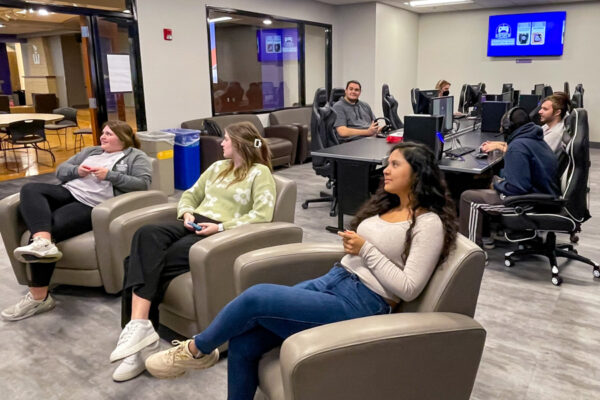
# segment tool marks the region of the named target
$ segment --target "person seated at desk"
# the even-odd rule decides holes
[[[491,189],[468,190],[462,193],[460,200],[459,220],[460,224],[460,232],[471,240],[482,246],[484,242],[491,248],[492,240],[482,240],[483,221],[481,211],[492,214],[494,209],[503,207],[503,199],[507,196],[523,195],[533,193],[541,193],[558,195],[559,191],[557,176],[558,165],[556,157],[544,139],[543,129],[531,122],[527,113],[523,108],[515,107],[508,111],[502,118],[502,131],[505,137],[508,148],[504,157],[504,179],[494,177]]]
[[[564,142],[563,137],[565,129],[564,122],[564,118],[567,114],[570,105],[570,101],[567,95],[562,92],[556,92],[552,95],[547,97],[543,100],[539,111],[540,119],[543,124],[542,128],[544,135],[544,139],[548,144],[554,153],[558,153],[559,151],[564,149]],[[486,141],[481,146],[481,151],[488,152],[495,150],[506,152],[507,146],[507,142],[495,141]]]
[[[443,97],[450,96],[450,91],[451,83],[446,80],[442,79],[437,82],[437,83],[435,87],[436,90],[438,90],[438,97]],[[466,115],[462,113],[457,111],[453,113],[453,117],[456,118],[461,118],[465,116]]]
[[[435,87],[436,90],[438,90],[438,97],[443,97],[448,96],[450,95],[450,91],[451,83],[443,79],[438,81]]]
[[[368,104],[359,100],[361,90],[361,86],[359,82],[355,80],[351,80],[346,83],[345,95],[333,105],[333,109],[336,113],[336,119],[334,126],[340,143],[345,142],[367,136],[372,136],[378,133],[383,127],[374,122],[376,118]]]
[[[49,286],[56,264],[62,257],[62,253],[53,242],[60,242],[92,230],[92,208],[104,201],[127,192],[146,190],[150,187],[152,176],[152,166],[149,157],[139,149],[140,143],[132,129],[127,123],[119,121],[109,121],[104,124],[99,146],[87,147],[57,167],[56,174],[61,184],[29,183],[21,187],[19,211],[31,235],[29,244],[14,249],[14,257],[24,263],[29,263],[30,271],[29,291],[18,303],[1,311],[2,319],[9,321],[19,320],[51,310],[55,307],[55,302],[49,293]]]

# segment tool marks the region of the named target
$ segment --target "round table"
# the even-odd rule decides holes
[[[59,114],[32,113],[20,113],[18,114],[0,114],[0,127],[6,127],[11,123],[20,121],[36,119],[41,120],[48,122],[53,122],[58,121],[64,119],[64,116]]]

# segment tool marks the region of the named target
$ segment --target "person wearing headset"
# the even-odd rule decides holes
[[[565,129],[564,122],[564,118],[567,114],[570,105],[570,101],[567,95],[562,92],[557,92],[545,98],[542,102],[539,112],[540,120],[543,124],[542,129],[544,133],[544,139],[549,145],[553,152],[557,153],[564,148],[564,144],[563,137]],[[507,143],[499,141],[486,141],[481,146],[481,152],[489,152],[495,150],[506,152],[507,147]]]
[[[333,105],[333,109],[336,113],[336,119],[334,126],[340,142],[345,142],[367,136],[372,136],[380,132],[383,126],[379,126],[373,113],[369,105],[359,99],[361,91],[361,84],[355,80],[351,80],[346,83],[345,95]]]
[[[494,177],[491,188],[487,189],[467,190],[461,194],[459,216],[460,232],[481,246],[485,244],[487,248],[493,248],[493,241],[487,238],[483,241],[483,230],[484,226],[482,212],[488,215],[494,213],[494,209],[504,208],[502,204],[505,197],[535,193],[559,195],[559,188],[557,178],[557,172],[558,168],[557,159],[552,150],[544,140],[544,134],[543,129],[530,121],[529,116],[525,109],[518,107],[514,107],[505,113],[501,121],[501,129],[506,139],[507,149],[504,158],[504,178]]]

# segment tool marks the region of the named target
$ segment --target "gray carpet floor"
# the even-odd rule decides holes
[[[476,316],[488,333],[485,349],[471,399],[600,399],[600,282],[592,279],[591,268],[580,263],[561,261],[563,285],[556,288],[550,283],[549,267],[543,258],[523,260],[510,270],[503,266],[503,254],[509,248],[500,246],[489,252],[490,262],[484,274]],[[60,286],[53,291],[58,304],[52,312],[17,322],[0,322],[0,399],[175,399],[200,398],[209,400],[226,398],[226,359],[222,359],[216,366],[208,370],[192,372],[176,380],[158,380],[145,373],[130,382],[114,383],[110,377],[117,364],[110,364],[108,357],[115,345],[120,331],[120,299],[97,289]],[[304,241],[338,243],[337,236],[325,231],[324,225],[336,225],[336,219],[329,216],[329,203],[314,204],[306,211],[299,206],[303,199],[318,196],[326,180],[315,176],[309,164],[276,171],[281,175],[294,179],[298,184],[296,223],[304,228]],[[4,249],[0,244],[0,309],[10,305],[26,292],[27,288],[17,285]],[[577,248],[580,253],[600,261],[600,230],[595,218],[586,223]],[[598,195],[600,150],[592,150],[592,189],[591,214],[597,217],[600,212],[600,199]],[[0,183],[0,193],[4,193],[6,183]]]

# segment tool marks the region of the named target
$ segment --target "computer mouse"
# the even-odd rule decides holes
[[[480,159],[484,159],[488,157],[488,153],[484,152],[480,152],[480,153],[475,154],[475,158]]]

